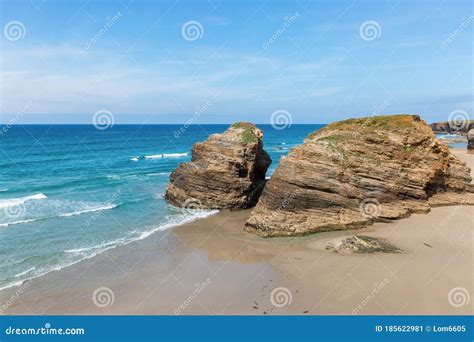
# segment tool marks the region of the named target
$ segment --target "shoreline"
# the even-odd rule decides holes
[[[378,223],[361,229],[312,234],[306,236],[262,239],[241,229],[251,210],[230,212],[224,211],[152,234],[146,238],[113,248],[77,263],[32,279],[21,285],[0,290],[0,306],[14,298],[5,314],[261,314],[434,314],[473,314],[472,306],[455,307],[447,301],[450,290],[461,287],[473,293],[472,264],[473,222],[474,206],[449,206],[434,208],[427,214],[414,214],[407,218],[388,223]],[[384,239],[403,250],[400,254],[342,254],[326,251],[326,244],[349,237],[355,234]],[[113,301],[102,307],[93,302],[94,293],[103,287],[111,290]],[[473,173],[474,156],[464,151],[452,150],[468,162]],[[289,303],[281,307],[271,301],[281,298]],[[272,296],[272,292],[281,288],[280,297]],[[23,293],[16,295],[24,287]]]

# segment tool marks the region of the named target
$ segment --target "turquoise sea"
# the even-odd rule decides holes
[[[145,238],[154,232],[171,228],[177,225],[212,214],[214,211],[186,210],[171,206],[163,198],[170,173],[181,163],[190,160],[192,144],[205,140],[211,134],[225,131],[229,125],[192,125],[177,135],[182,125],[116,125],[104,130],[98,130],[92,125],[17,125],[4,131],[0,138],[0,289],[20,284],[24,281],[68,266],[112,248]],[[270,125],[258,125],[264,132],[264,144],[273,161],[268,176],[274,171],[281,156],[285,154],[294,146],[300,144],[309,133],[318,129],[323,125],[294,125],[282,130],[275,129]]]

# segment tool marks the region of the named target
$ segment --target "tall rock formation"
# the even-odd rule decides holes
[[[246,230],[264,237],[297,235],[318,232],[362,227],[379,220],[391,220],[405,217],[415,212],[428,212],[431,206],[447,205],[461,203],[474,204],[474,188],[471,184],[470,170],[465,163],[453,155],[446,146],[437,140],[429,126],[416,115],[395,115],[345,120],[331,124],[307,137],[302,145],[297,146],[279,162],[279,166],[266,185],[257,205],[252,212],[246,224]]]
[[[470,151],[474,151],[474,128],[468,132],[468,137],[467,135],[468,142],[467,149]]]
[[[188,163],[182,163],[171,175],[165,198],[175,205],[183,207],[192,207],[221,209],[225,208],[232,209],[253,207],[256,203],[265,183],[265,174],[271,162],[269,155],[264,151],[262,140],[263,132],[251,123],[242,122],[233,124],[229,129],[222,134],[212,134],[207,141],[196,143],[192,150],[192,161]]]

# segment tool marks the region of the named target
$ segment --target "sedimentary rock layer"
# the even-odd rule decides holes
[[[474,204],[473,187],[471,183],[470,170],[465,163],[450,153],[448,147],[437,140],[429,126],[416,115],[393,115],[347,120],[331,124],[307,137],[302,145],[297,146],[286,156],[281,159],[277,169],[266,185],[257,205],[252,212],[245,229],[263,236],[287,236],[327,231],[362,227],[378,220],[390,220],[405,217],[414,212],[428,212],[431,205]]]
[[[192,150],[192,161],[188,163],[183,163],[170,175],[170,181],[165,196],[172,204],[183,207],[195,208],[228,208],[232,209],[239,208],[246,208],[254,206],[263,188],[265,180],[265,173],[271,162],[269,155],[264,151],[262,140],[263,132],[251,123],[234,123],[224,134],[212,134],[207,141],[196,143]]]

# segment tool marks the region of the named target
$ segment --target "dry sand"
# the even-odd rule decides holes
[[[315,234],[304,237],[263,239],[241,230],[249,212],[221,212],[213,216],[152,235],[147,239],[116,248],[72,266],[29,281],[21,286],[0,292],[0,305],[8,303],[6,314],[254,314],[337,314],[428,315],[443,314],[454,315],[473,314],[473,250],[474,206],[453,206],[433,209],[428,215],[421,214],[390,223],[379,223],[361,230]],[[329,242],[335,243],[355,234],[381,238],[402,249],[402,253],[384,254],[339,254],[325,250]],[[456,154],[469,163],[474,171],[474,156],[456,149]],[[96,296],[99,306],[93,303],[94,292],[100,292],[103,287],[110,289],[108,295]]]

